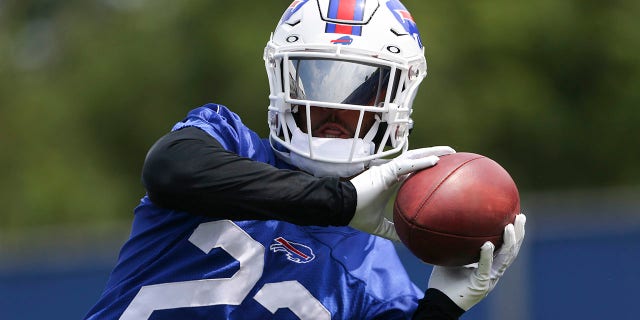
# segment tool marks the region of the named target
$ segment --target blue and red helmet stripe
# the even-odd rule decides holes
[[[328,19],[347,20],[357,22],[362,22],[364,15],[364,7],[366,0],[330,0],[328,11]],[[362,26],[334,23],[327,22],[325,30],[326,33],[334,33],[355,35],[360,36],[362,32]]]

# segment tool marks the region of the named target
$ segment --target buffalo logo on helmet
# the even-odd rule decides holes
[[[337,39],[331,40],[331,43],[336,44],[346,45],[350,45],[353,41],[353,38],[349,36],[344,36]]]

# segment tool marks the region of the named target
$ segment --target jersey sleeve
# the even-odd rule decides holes
[[[229,150],[210,134],[200,128],[193,126],[187,126],[163,136],[150,148],[144,163],[142,173],[142,181],[152,202],[160,207],[223,219],[242,220],[281,220],[302,225],[347,225],[353,216],[356,204],[356,192],[353,184],[334,178],[317,178],[303,172],[277,168],[269,164],[239,155],[235,152]]]

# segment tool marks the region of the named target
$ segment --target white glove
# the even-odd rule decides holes
[[[377,166],[373,166],[350,180],[355,187],[357,194],[357,202],[356,211],[349,225],[350,226],[365,232],[392,240],[399,241],[393,222],[384,217],[387,203],[391,197],[409,173],[433,166],[439,161],[438,156],[455,153],[452,148],[444,146],[417,149],[408,151],[388,162]]]
[[[461,308],[466,311],[486,297],[495,286],[501,277],[517,256],[525,235],[526,216],[522,213],[517,215],[514,223],[506,226],[504,232],[504,243],[493,258],[494,246],[491,242],[485,242],[481,248],[479,263],[458,267],[448,267],[434,266],[429,280],[428,287],[438,289],[446,295]]]

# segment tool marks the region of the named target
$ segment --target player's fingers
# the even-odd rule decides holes
[[[397,158],[394,162],[395,166],[394,171],[395,177],[398,178],[408,173],[424,169],[433,166],[438,162],[439,158],[433,155],[425,157],[416,159],[402,158]]]
[[[498,254],[496,255],[493,268],[497,276],[500,277],[505,271],[515,258],[517,254],[515,230],[513,224],[510,224],[505,227],[503,238],[503,243],[502,247],[498,250]]]
[[[523,213],[516,216],[514,224],[514,239],[515,243],[511,255],[511,260],[509,264],[516,258],[518,254],[524,239],[525,233],[525,229],[526,217]]]
[[[505,227],[503,235],[503,247],[500,249],[510,250],[516,243],[516,236],[515,229],[513,224],[509,224]]]
[[[405,152],[402,156],[406,158],[413,159],[417,159],[426,157],[431,156],[440,156],[455,153],[456,151],[452,148],[448,146],[434,146],[436,147],[423,148],[415,149]]]
[[[478,278],[483,280],[485,279],[489,279],[493,263],[493,254],[495,247],[489,240],[482,245],[480,249],[480,258],[478,264],[477,274]]]
[[[455,153],[453,148],[446,146],[435,146],[437,147],[423,148],[411,150],[404,153],[400,156],[396,158],[388,164],[396,179],[402,180],[406,179],[406,175],[409,173],[424,169],[435,165],[439,160],[438,156]]]
[[[525,214],[521,213],[516,216],[516,218],[514,223],[516,242],[517,240],[518,245],[521,244],[524,238],[525,234],[525,230],[526,218]]]

